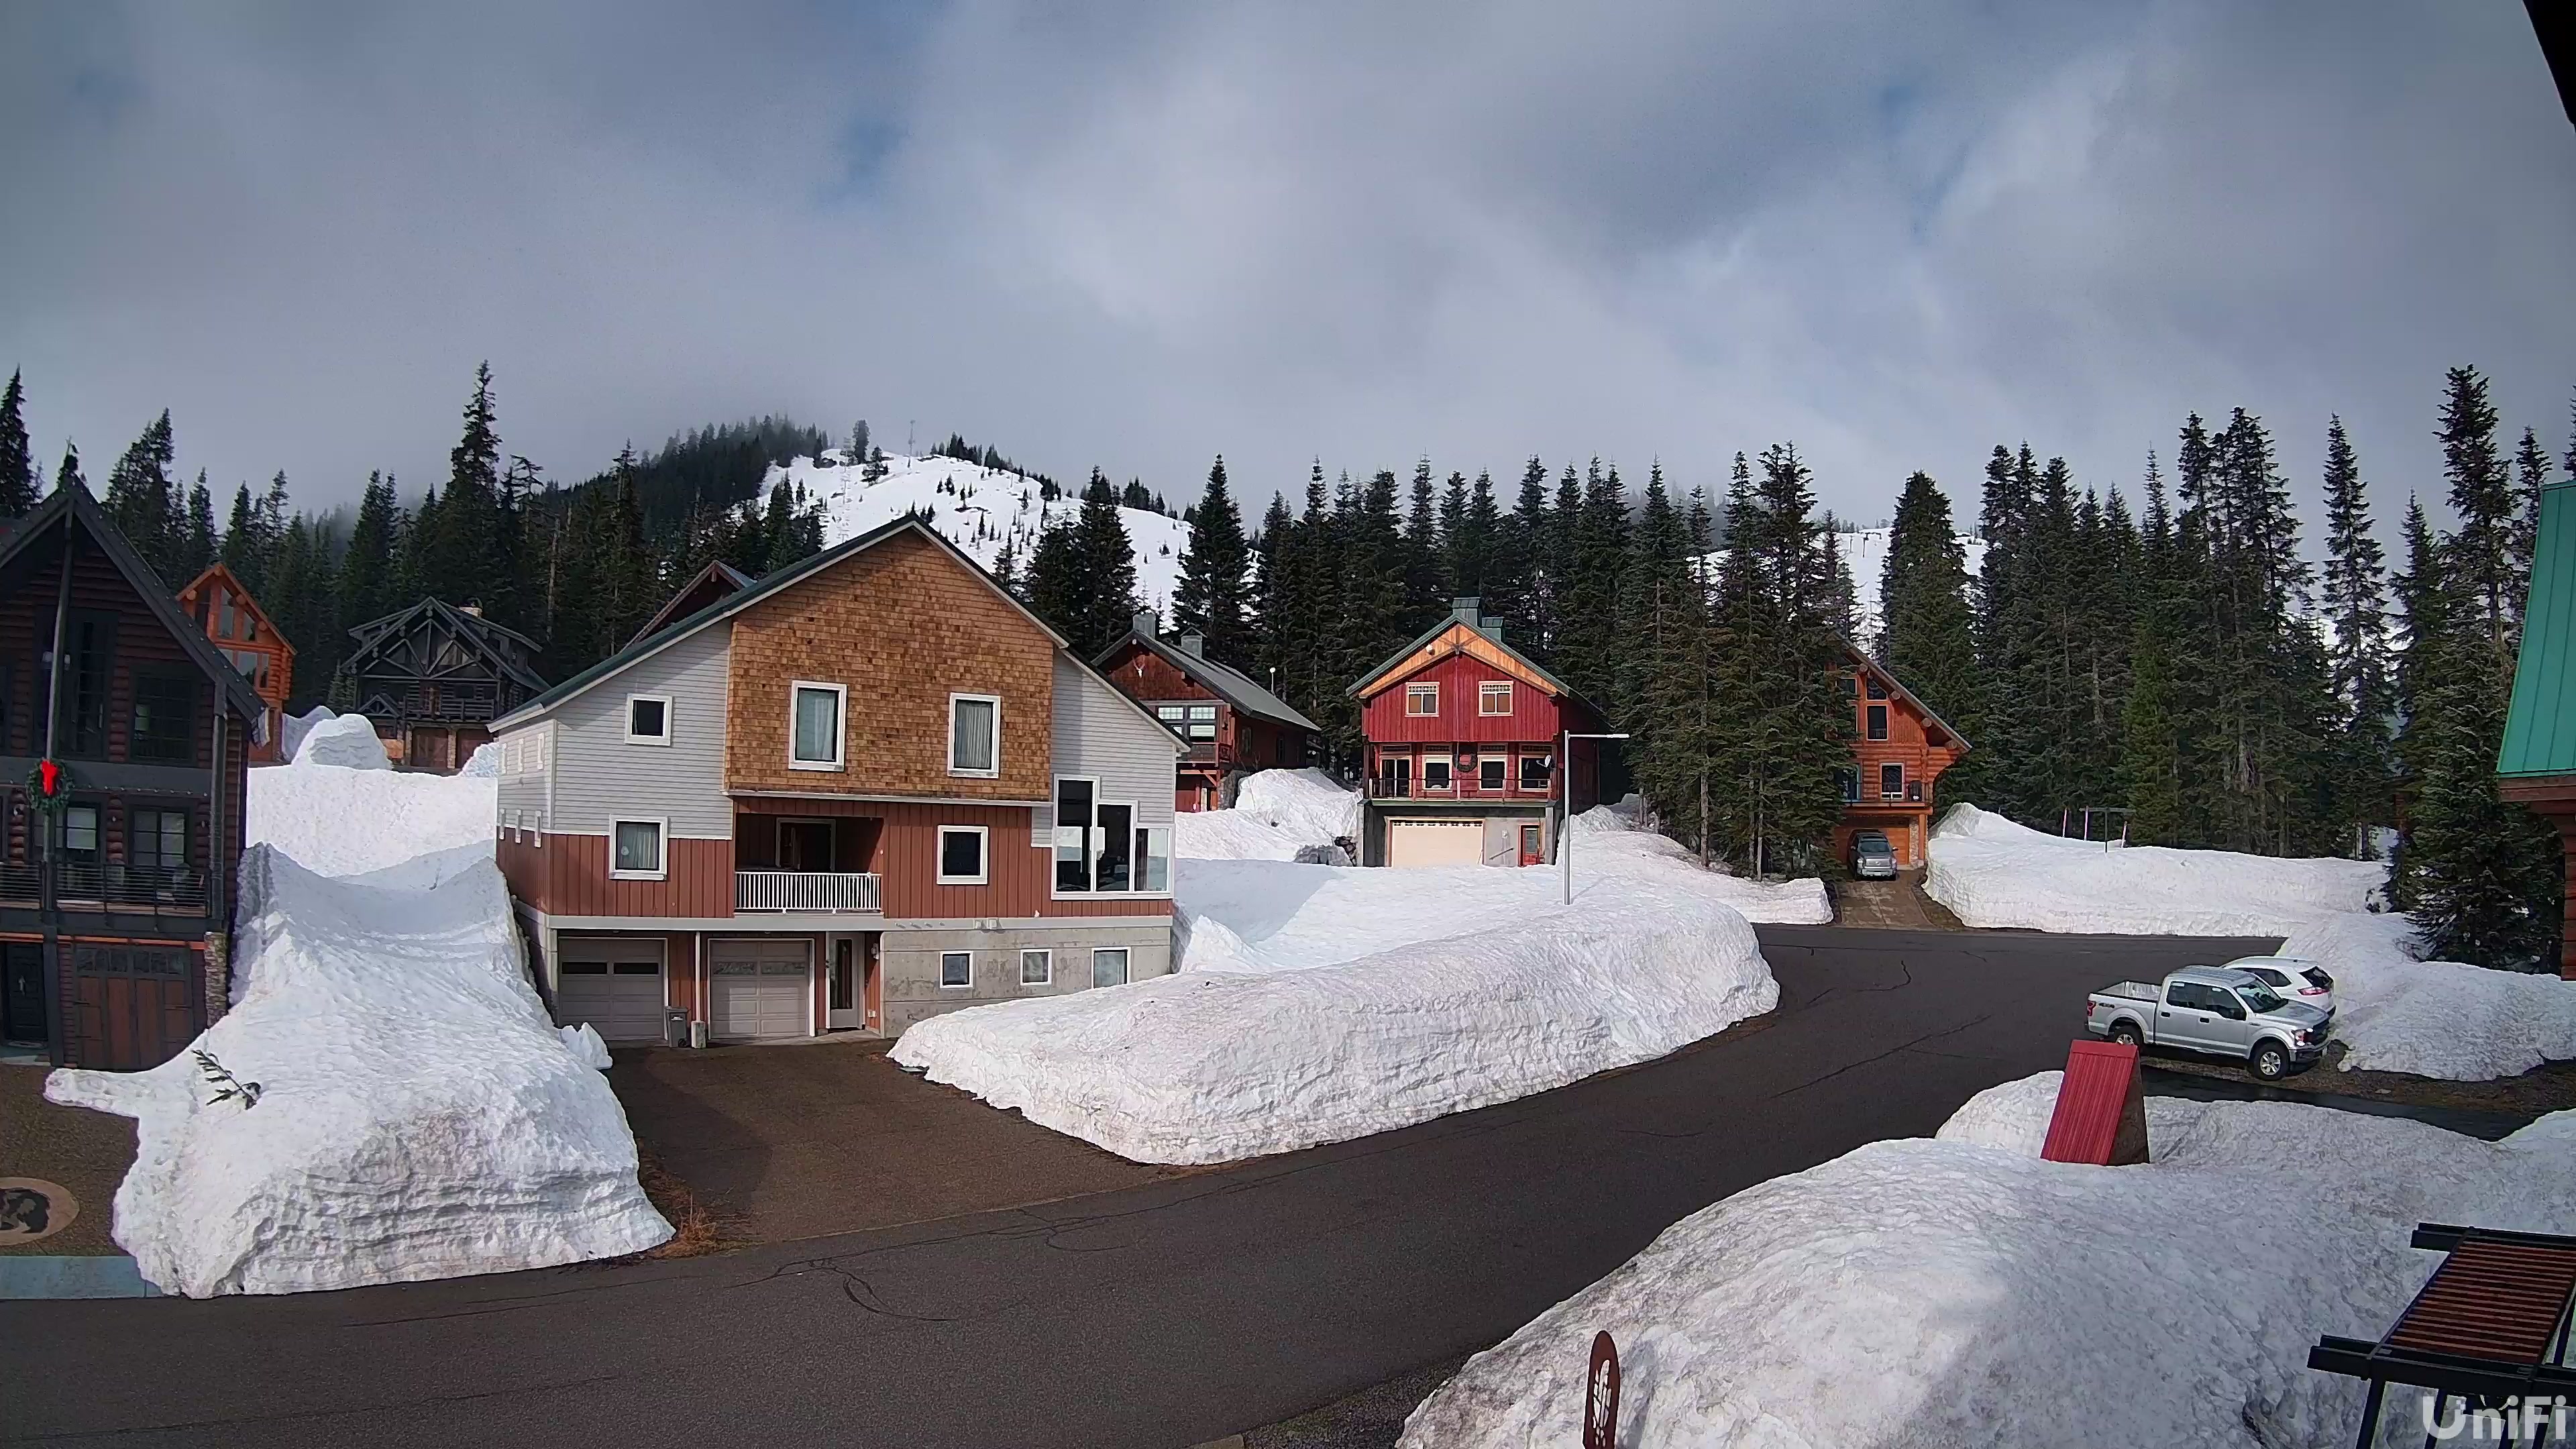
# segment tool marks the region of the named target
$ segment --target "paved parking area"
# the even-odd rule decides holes
[[[136,1133],[132,1119],[49,1103],[41,1097],[47,1066],[0,1064],[0,1178],[34,1178],[57,1184],[71,1191],[78,1209],[70,1225],[40,1239],[0,1246],[0,1254],[89,1256],[120,1254],[110,1236],[112,1197],[136,1154]]]
[[[719,1218],[721,1235],[730,1242],[772,1242],[865,1230],[1048,1201],[1183,1176],[1187,1170],[1138,1165],[898,1069],[885,1059],[888,1042],[852,1036],[778,1045],[617,1050],[610,1076],[642,1149],[680,1180]]]
[[[1864,929],[1963,930],[1956,917],[1921,892],[1921,872],[1907,872],[1891,880],[1842,880],[1832,886],[1837,925]]]

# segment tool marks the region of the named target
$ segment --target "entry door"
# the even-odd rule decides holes
[[[1543,861],[1542,832],[1539,824],[1524,824],[1519,827],[1519,862],[1522,866],[1539,865]]]
[[[0,944],[0,974],[5,974],[5,992],[0,992],[0,1040],[24,1043],[41,1043],[48,1040],[44,1016],[43,953],[40,943],[12,943]]]
[[[863,1026],[865,1013],[862,996],[864,957],[863,938],[845,935],[832,938],[827,984],[827,1029],[848,1029]]]
[[[833,868],[833,823],[821,820],[788,820],[779,825],[779,865],[782,870],[794,872],[830,872]]]

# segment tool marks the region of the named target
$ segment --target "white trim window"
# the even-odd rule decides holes
[[[1022,987],[1052,985],[1052,949],[1023,949],[1019,954],[1020,968],[1019,980]]]
[[[628,695],[625,702],[625,743],[666,747],[671,744],[672,696],[657,694]]]
[[[1405,716],[1416,718],[1436,717],[1439,713],[1439,685],[1435,682],[1418,682],[1405,685]]]
[[[937,830],[937,885],[984,885],[989,883],[989,827],[982,825],[942,825]]]
[[[948,772],[954,776],[990,778],[998,777],[1001,699],[995,695],[953,693],[949,697],[949,741]]]
[[[1512,713],[1512,685],[1509,680],[1501,681],[1482,681],[1479,686],[1479,714],[1486,717],[1507,716]]]
[[[836,771],[843,770],[847,687],[840,684],[797,680],[791,683],[790,768],[799,770]]]
[[[667,878],[668,823],[663,819],[618,818],[611,821],[610,848],[610,878],[628,880],[661,880]]]
[[[973,957],[971,951],[945,951],[940,954],[940,989],[971,989],[973,984]]]
[[[1129,979],[1130,955],[1127,947],[1097,948],[1092,950],[1093,987],[1125,985]]]

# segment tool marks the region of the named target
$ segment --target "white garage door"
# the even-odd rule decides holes
[[[1389,822],[1388,863],[1393,866],[1479,865],[1483,858],[1484,822],[1480,819],[1457,820],[1395,820]]]
[[[664,1038],[665,994],[661,941],[566,940],[559,947],[556,1000],[560,1021],[566,1025],[587,1022],[609,1042],[657,1041]]]
[[[711,1036],[725,1041],[808,1036],[812,994],[809,941],[718,940],[709,944],[713,998]]]

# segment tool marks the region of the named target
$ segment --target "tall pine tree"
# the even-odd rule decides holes
[[[1253,662],[1248,576],[1251,571],[1251,553],[1220,455],[1213,463],[1201,499],[1195,507],[1189,542],[1181,557],[1173,597],[1174,631],[1201,636],[1206,656],[1230,667],[1246,670]]]

